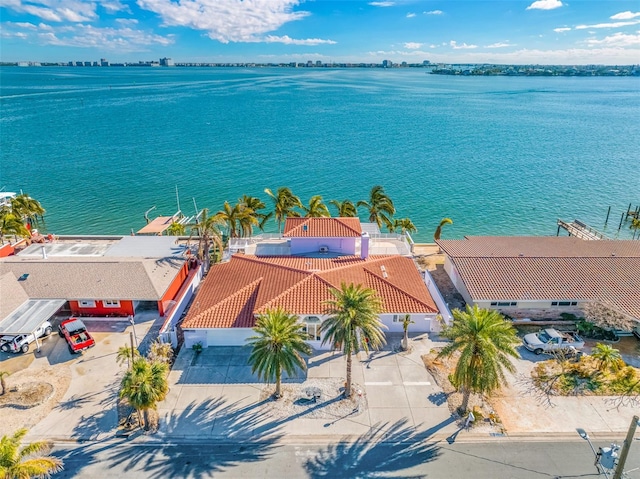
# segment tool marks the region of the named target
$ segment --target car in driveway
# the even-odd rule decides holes
[[[91,347],[95,346],[95,340],[88,332],[85,325],[80,319],[72,317],[61,322],[58,329],[58,332],[61,337],[64,337],[68,345],[69,351],[73,354],[77,354]]]
[[[51,335],[52,329],[52,324],[48,321],[44,321],[33,333],[13,335],[5,335],[0,338],[0,349],[5,352],[20,353],[27,353],[30,348],[30,344],[34,342],[38,338]]]

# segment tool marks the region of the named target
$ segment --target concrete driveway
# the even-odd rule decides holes
[[[332,435],[362,435],[374,430],[383,431],[401,422],[411,430],[448,435],[458,430],[442,394],[422,363],[421,356],[430,350],[433,344],[425,334],[413,339],[413,350],[409,353],[397,353],[389,349],[374,353],[367,357],[363,353],[353,362],[352,381],[362,387],[367,406],[361,412],[330,418],[314,418],[302,412],[284,419],[273,417],[269,411],[270,401],[263,382],[251,373],[251,369],[247,362],[250,349],[243,347],[209,347],[198,356],[191,350],[182,350],[169,377],[171,391],[159,408],[162,436],[178,438],[196,437],[225,439],[242,438],[255,440],[273,435],[315,438]],[[337,379],[344,382],[347,365],[342,354],[331,352],[318,352],[309,358],[307,374],[301,377],[285,379],[285,382],[301,383],[321,379]],[[399,343],[399,336],[390,340],[391,345]],[[323,405],[313,403],[309,408],[319,408]]]

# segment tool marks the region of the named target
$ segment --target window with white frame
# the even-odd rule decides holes
[[[120,301],[118,300],[103,300],[102,302],[104,307],[107,308],[116,308],[120,307]]]
[[[402,321],[401,316],[402,315],[394,314],[392,317],[392,322],[397,323]]]
[[[87,308],[95,308],[96,306],[96,302],[93,300],[79,300],[78,303],[80,307]]]
[[[304,317],[302,330],[308,334],[308,339],[313,341],[317,341],[321,340],[321,336],[320,329],[321,321],[319,317],[313,316]]]

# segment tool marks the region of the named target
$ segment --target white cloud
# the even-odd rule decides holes
[[[454,50],[461,49],[473,49],[477,48],[477,45],[472,45],[474,44],[469,45],[465,43],[459,44],[457,42],[453,40],[449,42],[449,44]]]
[[[199,30],[206,31],[210,38],[224,43],[233,42],[259,42],[263,34],[277,30],[284,24],[304,18],[311,13],[303,11],[293,11],[293,7],[299,5],[299,0],[279,0],[257,1],[225,0],[196,0],[177,2],[170,0],[137,0],[138,5],[159,15],[165,26],[182,26]]]
[[[98,18],[96,12],[96,3],[79,0],[32,0],[28,3],[22,0],[2,0],[2,6],[17,13],[26,13],[40,18],[47,21],[58,22],[68,21],[71,22],[83,22],[92,21]]]
[[[555,28],[553,31],[557,33],[563,33],[561,32],[571,31],[571,28],[569,27],[558,27],[560,28]]]
[[[407,13],[406,18],[412,18],[416,16],[416,14],[414,13]]]
[[[589,39],[585,42],[590,46],[595,46],[602,45],[610,47],[627,47],[631,46],[640,45],[640,33],[635,35],[631,34],[626,34],[619,32],[599,40],[595,39]]]
[[[406,49],[418,49],[422,47],[423,43],[411,42],[407,42],[403,44]]]
[[[590,25],[579,25],[574,28],[578,30],[593,28],[597,29],[604,28],[618,28],[640,24],[640,20],[633,20],[635,21],[617,22],[609,23],[605,23]]]
[[[131,13],[130,7],[124,4],[119,0],[100,0],[100,4],[108,13],[113,14],[122,11],[126,12]]]
[[[549,10],[559,8],[563,6],[562,1],[558,0],[537,0],[527,7],[526,10],[538,9],[545,10]]]
[[[20,28],[33,30],[37,30],[38,27],[34,24],[27,22],[7,22],[7,25],[15,25],[15,26]]]
[[[626,20],[638,17],[640,17],[640,12],[636,12],[626,11],[614,15],[610,17],[610,19],[619,20]]]
[[[395,5],[395,2],[389,1],[373,1],[375,2],[371,2],[367,3],[371,6],[380,7],[390,7]]]
[[[486,45],[485,48],[502,48],[516,46],[506,42],[499,42],[488,45]]]
[[[29,42],[47,45],[76,47],[83,48],[95,48],[101,51],[134,52],[147,50],[150,45],[168,46],[174,43],[173,35],[164,36],[158,35],[152,32],[134,29],[128,27],[102,28],[84,24],[52,25],[41,23],[34,29],[34,25],[28,26],[21,24],[7,22],[2,25],[3,36],[12,36],[21,38]]]
[[[293,45],[305,45],[310,46],[322,44],[336,44],[337,42],[331,40],[317,39],[293,39],[286,35],[284,36],[277,36],[269,35],[260,40],[269,43],[281,43]]]
[[[442,15],[444,12],[441,10],[434,10],[432,11],[424,11],[423,14],[428,15]]]
[[[124,25],[135,25],[139,23],[137,19],[131,18],[118,18],[114,20],[119,24]]]

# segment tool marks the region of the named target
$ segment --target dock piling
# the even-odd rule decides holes
[[[621,216],[620,225],[619,223],[618,231],[620,231],[622,224],[625,218],[625,213],[623,212]]]
[[[608,220],[611,210],[611,206],[609,206],[605,221],[604,225],[606,226],[608,222]]]

